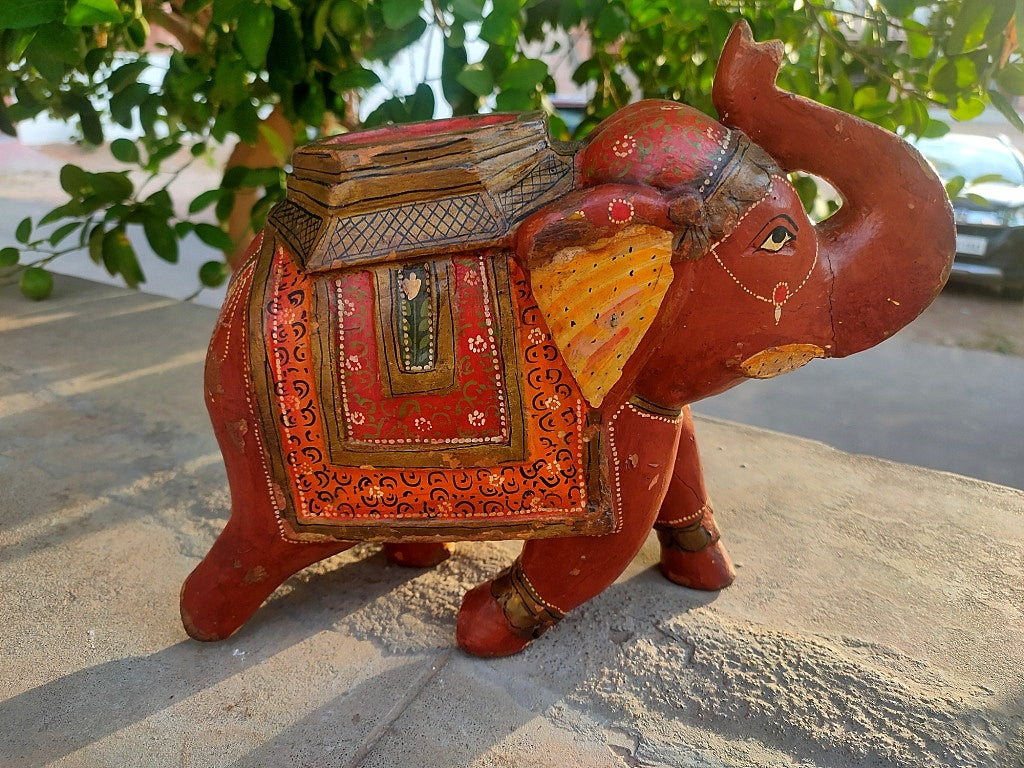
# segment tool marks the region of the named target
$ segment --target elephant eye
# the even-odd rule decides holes
[[[796,235],[783,225],[777,225],[770,233],[757,249],[775,253],[780,251],[786,244],[796,239]]]

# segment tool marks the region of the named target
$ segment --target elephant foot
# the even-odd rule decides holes
[[[731,584],[736,575],[734,566],[720,539],[717,527],[712,520],[700,519],[691,525],[681,528],[655,526],[661,546],[661,559],[660,564],[662,572],[670,581],[688,588],[711,591],[719,590]]]
[[[457,640],[463,650],[475,656],[488,657],[508,656],[519,652],[561,619],[564,614],[543,601],[523,574],[521,562],[517,560],[513,565],[493,580],[478,586],[465,594],[459,613],[457,627]]]
[[[453,544],[441,542],[424,542],[396,543],[388,542],[383,545],[383,552],[388,561],[403,566],[423,568],[433,567],[448,559],[454,550]]]

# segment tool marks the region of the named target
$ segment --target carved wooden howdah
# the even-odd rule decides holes
[[[228,525],[182,588],[182,616],[188,633],[201,641],[225,638],[241,626],[280,583],[297,570],[363,541],[382,542],[388,558],[409,565],[433,565],[448,557],[452,540],[526,538],[521,556],[504,572],[467,593],[458,616],[457,640],[470,654],[511,654],[614,581],[656,527],[666,577],[693,589],[720,589],[735,577],[705,491],[688,404],[746,380],[779,375],[817,358],[845,356],[882,341],[921,312],[943,286],[953,254],[954,224],[942,185],[916,151],[884,130],[775,88],[782,46],[754,43],[745,25],[737,25],[723,52],[712,93],[721,123],[681,104],[652,100],[632,104],[605,120],[583,144],[552,142],[543,115],[487,115],[384,128],[326,139],[295,150],[286,200],[275,208],[232,282],[208,352],[206,398],[227,469],[233,503]],[[840,212],[817,226],[808,219],[786,174],[798,169],[829,179],[844,197]]]

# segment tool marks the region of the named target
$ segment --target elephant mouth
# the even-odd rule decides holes
[[[815,345],[809,344],[789,344],[776,347],[772,347],[757,353],[743,361],[739,366],[747,378],[766,379],[791,372],[803,366],[813,359],[825,357],[825,350]]]

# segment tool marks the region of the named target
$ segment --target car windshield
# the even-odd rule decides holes
[[[957,176],[963,177],[968,183],[981,177],[998,176],[1002,179],[985,179],[990,183],[1018,186],[1024,185],[1024,169],[1013,151],[998,140],[991,138],[950,134],[938,139],[922,139],[916,142],[917,147],[934,165],[940,176],[947,181]]]

